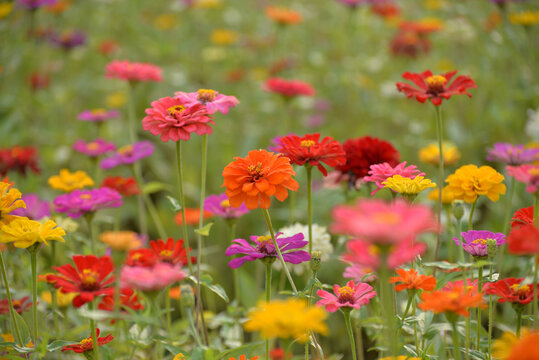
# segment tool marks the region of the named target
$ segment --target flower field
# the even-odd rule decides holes
[[[539,85],[539,6],[532,0],[154,0],[0,0],[0,359],[183,360],[493,360],[539,360]]]

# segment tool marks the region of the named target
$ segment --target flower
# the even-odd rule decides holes
[[[99,240],[108,245],[112,249],[116,250],[125,251],[137,248],[142,245],[142,239],[140,235],[132,231],[105,231],[99,235]]]
[[[524,145],[513,145],[509,143],[495,143],[493,148],[487,149],[487,160],[501,162],[508,165],[516,166],[521,165],[535,161],[539,160],[539,148],[525,148]]]
[[[120,193],[123,196],[129,196],[141,194],[141,190],[138,185],[136,181],[133,177],[111,176],[107,176],[101,184],[101,187],[105,187],[113,189]]]
[[[140,299],[133,289],[128,288],[121,289],[119,298],[120,302],[120,310],[127,313],[127,309],[135,310],[140,310],[144,309],[144,305],[140,303]],[[112,295],[107,295],[103,297],[101,302],[98,306],[98,310],[109,311],[114,311],[114,294]]]
[[[422,176],[415,176],[413,179],[399,175],[395,175],[388,178],[382,183],[385,187],[397,192],[403,195],[416,195],[424,190],[428,188],[436,187],[436,184],[431,181],[430,179],[426,179]]]
[[[63,308],[67,307],[71,305],[73,300],[77,295],[76,293],[69,293],[65,294],[58,289],[55,292],[56,300],[56,304],[59,308]],[[51,305],[52,305],[52,296],[51,292],[47,291],[43,291],[40,295],[41,299],[47,303]]]
[[[300,13],[289,8],[281,6],[266,6],[266,16],[277,23],[281,25],[291,25],[300,23],[302,21],[302,17]]]
[[[37,243],[43,243],[48,245],[47,241],[56,241],[65,242],[63,236],[66,235],[65,231],[57,225],[54,221],[50,220],[47,221],[43,224],[37,221],[31,220],[25,217],[17,217],[4,226],[0,227],[0,242],[5,243],[13,243],[14,246],[18,248],[28,248]]]
[[[274,195],[280,201],[284,201],[288,196],[287,190],[297,191],[299,184],[291,177],[295,175],[295,172],[290,164],[290,159],[261,149],[262,150],[253,150],[249,152],[246,158],[236,157],[234,161],[228,164],[224,169],[222,174],[224,178],[222,187],[226,187],[226,194],[232,207],[239,207],[243,202],[251,210],[259,207],[265,209],[269,208],[271,201],[270,196]]]
[[[530,206],[532,207],[522,208],[520,209],[515,212],[511,220],[511,226],[512,228],[519,227],[523,225],[528,225],[526,224],[533,225],[534,223],[534,206]]]
[[[145,63],[131,62],[126,60],[122,61],[118,60],[112,60],[106,67],[106,78],[117,78],[123,80],[129,81],[134,83],[139,82],[145,82],[149,81],[158,82],[162,82],[162,69],[159,67],[150,63]]]
[[[15,210],[21,208],[26,208],[26,204],[24,202],[21,198],[21,192],[17,189],[12,187],[12,185],[4,181],[0,181],[0,226],[2,223],[2,221],[6,220],[6,217]]]
[[[457,286],[450,289],[445,288],[441,290],[430,292],[423,292],[421,295],[421,302],[417,305],[421,310],[428,311],[432,311],[435,313],[448,313],[452,315],[456,315],[469,316],[469,308],[487,308],[486,304],[482,298],[482,294],[473,289],[462,286]]]
[[[91,336],[87,338],[82,340],[78,344],[68,345],[62,347],[61,351],[73,351],[76,353],[83,353],[93,351],[93,339]],[[110,342],[115,338],[110,334],[105,337],[99,337],[100,331],[99,327],[96,329],[97,341],[97,346],[101,346]]]
[[[45,217],[50,217],[50,206],[48,202],[40,199],[37,194],[25,193],[27,194],[22,195],[21,199],[26,205],[25,209],[22,207],[11,211],[11,215],[20,216],[26,217],[32,220],[39,220]]]
[[[527,305],[534,299],[534,292],[533,285],[521,284],[525,280],[522,278],[517,279],[513,278],[507,278],[494,282],[485,284],[483,289],[487,295],[494,295],[499,297],[498,303],[508,302],[514,304]]]
[[[391,41],[390,46],[391,51],[393,55],[402,56],[406,56],[411,58],[415,58],[419,55],[423,53],[425,54],[429,52],[431,47],[431,43],[427,37],[419,35],[416,31],[398,31],[395,35]]]
[[[487,251],[487,243],[489,239],[495,240],[498,247],[505,243],[505,235],[502,233],[494,233],[487,231],[470,230],[467,232],[462,232],[461,235],[464,241],[461,244],[458,237],[453,238],[457,246],[462,246],[464,250],[474,257],[484,257],[488,256]]]
[[[396,269],[396,271],[399,276],[393,277],[388,281],[391,283],[402,283],[395,286],[395,290],[399,292],[405,289],[412,290],[423,290],[430,291],[434,290],[436,284],[436,280],[434,276],[426,275],[422,275],[418,274],[416,270],[412,268],[408,271],[404,269]]]
[[[435,32],[441,29],[443,24],[442,24],[441,20],[434,18],[427,18],[417,21],[401,21],[399,25],[400,30],[405,31],[411,31],[423,36],[433,32]],[[447,80],[450,81],[449,77]]]
[[[10,171],[15,171],[25,176],[28,170],[28,169],[37,174],[40,170],[37,164],[37,151],[35,147],[31,146],[23,147],[19,146],[15,146],[11,148],[0,148],[0,176],[5,176]]]
[[[187,274],[181,270],[180,265],[173,265],[168,263],[158,262],[152,267],[130,266],[123,266],[120,279],[122,286],[130,287],[144,291],[154,291],[161,290],[185,278]]]
[[[216,216],[227,219],[233,219],[238,218],[248,213],[249,209],[243,203],[237,208],[231,206],[227,195],[223,193],[218,195],[211,195],[206,198],[204,204],[204,210],[209,212]]]
[[[453,192],[450,190],[449,186],[444,186],[442,189],[442,204],[452,204],[455,200]],[[432,191],[430,191],[428,195],[428,199],[437,202],[439,198],[439,188],[435,187]]]
[[[406,166],[407,162],[405,161],[393,167],[389,163],[385,162],[380,164],[375,164],[371,165],[368,172],[368,176],[363,177],[363,181],[372,182],[376,183],[377,188],[370,194],[373,195],[381,189],[385,187],[383,183],[387,179],[395,175],[399,175],[403,177],[406,177],[411,179],[417,176],[425,176],[425,173],[421,172],[415,165]]]
[[[317,133],[315,134],[306,134],[303,138],[296,135],[290,135],[280,138],[278,151],[289,158],[292,164],[300,165],[301,166],[307,164],[310,166],[316,166],[325,177],[327,175],[327,171],[322,164],[323,163],[331,167],[345,164],[346,160],[345,152],[337,141],[330,137],[326,137],[319,141],[321,135]]]
[[[51,79],[47,73],[41,73],[37,71],[36,71],[32,73],[28,79],[28,81],[31,87],[32,91],[36,91],[41,89],[45,89],[49,87]]]
[[[419,158],[422,162],[434,165],[439,165],[440,159],[439,151],[439,147],[437,143],[432,143],[427,146],[419,150]],[[442,143],[443,159],[444,166],[448,166],[457,163],[461,156],[460,152],[459,152],[457,147],[454,144],[447,142]]]
[[[238,42],[238,34],[236,31],[225,29],[216,29],[211,32],[210,36],[210,40],[213,44],[220,45],[232,45]]]
[[[529,164],[517,166],[507,166],[507,171],[508,175],[512,176],[518,181],[522,182],[526,184],[526,191],[533,194],[537,192],[539,187],[539,165]]]
[[[278,347],[272,349],[269,354],[271,360],[284,360],[293,358],[291,353],[288,353],[288,357],[284,349]]]
[[[208,124],[214,124],[206,106],[197,102],[191,106],[180,97],[170,98],[172,97],[165,97],[151,103],[151,107],[145,110],[147,116],[143,118],[142,123],[143,129],[150,132],[153,135],[160,135],[161,141],[166,142],[170,140],[175,141],[183,140],[186,141],[190,139],[191,133],[195,133],[199,135],[212,134],[212,127]]]
[[[513,24],[521,25],[526,26],[531,26],[539,23],[539,11],[521,11],[523,12],[516,13],[512,13],[508,15],[509,21]]]
[[[233,259],[229,262],[229,266],[233,269],[240,267],[247,261],[254,261],[258,259],[272,258],[276,259],[278,255],[273,243],[271,236],[255,236],[250,237],[251,242],[255,244],[254,246],[244,239],[237,239],[233,240],[233,244],[227,248],[225,255],[230,256],[238,254],[244,254],[245,256]],[[301,250],[297,250],[307,245],[309,242],[304,240],[304,236],[300,233],[290,237],[282,237],[280,233],[276,233],[276,242],[280,249],[285,262],[296,264],[309,260],[310,256],[308,252]]]
[[[400,7],[395,3],[391,0],[385,0],[380,2],[376,1],[371,4],[371,11],[375,14],[389,20],[396,17],[400,15],[401,11]]]
[[[190,107],[198,104],[205,105],[207,113],[211,115],[218,111],[224,114],[228,113],[230,107],[234,107],[239,104],[239,100],[234,96],[228,96],[211,89],[200,89],[196,92],[189,93],[183,92],[175,92],[175,98],[179,99],[185,106]]]
[[[357,282],[371,282],[376,279],[376,275],[373,273],[374,269],[365,266],[361,264],[355,263],[350,266],[346,267],[342,277],[346,278],[351,279]]]
[[[68,217],[77,218],[88,213],[97,211],[102,209],[119,207],[123,204],[121,195],[115,190],[106,187],[89,190],[75,190],[68,194],[61,195],[55,198],[54,203],[56,212],[67,213]]]
[[[79,30],[69,30],[61,33],[52,32],[48,38],[49,42],[53,45],[61,48],[64,50],[70,50],[78,46],[84,45],[86,42],[86,34]]]
[[[149,141],[141,141],[130,145],[125,146],[116,150],[114,154],[108,157],[103,159],[100,163],[101,168],[106,169],[110,169],[122,165],[129,165],[134,163],[139,160],[147,157],[153,154],[154,150],[154,145]]]
[[[388,163],[390,166],[395,167],[399,164],[399,153],[388,141],[368,136],[359,138],[346,140],[343,144],[343,148],[346,154],[346,163],[335,168],[343,175],[349,175],[352,183],[359,179],[361,179],[368,175],[371,165],[384,163]]]
[[[87,173],[81,170],[76,171],[72,173],[67,169],[61,169],[59,175],[51,176],[48,180],[48,184],[54,189],[63,191],[67,192],[71,192],[77,189],[81,189],[88,186],[94,186],[94,181],[89,177]]]
[[[158,258],[156,254],[153,249],[145,248],[139,249],[129,250],[127,256],[125,263],[129,266],[152,267],[158,262]]]
[[[539,228],[532,224],[528,224],[513,228],[509,234],[507,241],[508,245],[508,249],[510,253],[520,255],[530,255],[539,254]]]
[[[33,302],[29,301],[30,297],[26,296],[22,298],[17,300],[12,299],[12,305],[14,310],[19,314],[23,312],[29,311],[29,310],[32,306]],[[0,300],[0,314],[5,314],[9,313],[10,309],[8,300],[7,299],[4,299]]]
[[[57,0],[17,0],[17,3],[27,9],[32,10],[36,9],[40,7],[55,4]]]
[[[200,216],[200,209],[198,208],[185,208],[184,211],[185,212],[186,224],[194,226],[194,225],[198,225]],[[183,225],[183,216],[181,211],[176,214],[174,219],[175,219],[176,224],[180,226]],[[204,210],[202,215],[203,219],[207,219],[212,217],[214,215],[211,212]]]
[[[118,51],[118,43],[114,40],[104,40],[99,43],[98,48],[98,52],[106,56],[110,55]]]
[[[492,201],[498,201],[500,195],[506,194],[506,186],[503,184],[504,176],[489,166],[483,166],[479,167],[470,164],[462,166],[447,178],[445,182],[449,183],[448,188],[454,195],[455,199],[463,200],[468,203],[474,203],[480,195],[485,195]]]
[[[261,357],[259,356],[255,356],[249,359],[247,359],[245,355],[240,355],[238,359],[237,360],[257,360]],[[227,360],[235,360],[237,359],[235,357],[231,357]]]
[[[173,265],[180,264],[182,267],[188,264],[187,252],[184,246],[184,240],[180,239],[176,241],[172,238],[168,238],[166,244],[163,240],[159,239],[156,241],[150,241],[150,246],[154,252],[157,257],[158,261],[169,263]],[[191,256],[191,263],[196,263],[196,258]]]
[[[76,269],[70,264],[66,264],[59,267],[52,268],[58,271],[58,275],[49,275],[47,281],[54,283],[55,287],[65,293],[76,293],[77,295],[73,300],[73,304],[77,309],[86,303],[93,301],[94,298],[103,295],[111,295],[115,292],[113,286],[114,280],[114,276],[112,275],[114,268],[111,258],[107,256],[98,257],[94,255],[73,255],[73,261],[76,265]]]
[[[327,312],[334,312],[338,310],[342,307],[359,309],[361,306],[369,303],[371,299],[377,294],[370,285],[365,283],[359,283],[355,284],[354,281],[350,281],[344,286],[334,285],[333,289],[334,295],[324,290],[318,290],[317,295],[322,298],[315,304],[320,307],[324,306]]]
[[[12,11],[14,6],[14,3],[6,1],[2,1],[1,3],[0,1],[0,19],[6,18]]]
[[[76,117],[81,121],[92,122],[101,123],[99,122],[104,122],[110,119],[118,117],[120,113],[116,110],[109,110],[98,108],[99,109],[85,110]]]
[[[493,354],[496,359],[505,360],[535,360],[539,359],[539,351],[536,345],[539,341],[539,332],[535,330],[531,332],[524,328],[520,338],[509,332],[505,332],[500,339],[497,339],[493,344]]]
[[[264,90],[278,94],[282,95],[287,98],[292,98],[300,95],[307,96],[314,96],[315,92],[314,88],[309,84],[305,82],[298,80],[288,80],[281,78],[273,78],[267,79],[263,87]]]
[[[74,143],[73,148],[76,151],[91,157],[97,157],[111,151],[115,151],[115,146],[113,142],[108,142],[101,138],[95,140],[87,143],[82,140],[78,140]]]
[[[452,95],[465,94],[472,97],[465,89],[477,87],[474,81],[468,76],[458,76],[449,86],[449,83],[457,71],[453,71],[440,75],[433,75],[429,69],[421,73],[415,73],[405,72],[402,77],[413,82],[417,88],[406,83],[398,82],[396,85],[398,90],[405,93],[408,98],[415,97],[417,101],[423,103],[430,98],[431,102],[437,106],[441,105],[443,99],[449,99]]]
[[[252,309],[248,314],[248,320],[243,324],[246,331],[259,331],[262,338],[292,338],[304,344],[309,338],[309,332],[315,332],[325,335],[328,331],[327,327],[324,321],[327,315],[321,308],[308,306],[306,300],[291,298],[284,300],[276,300],[269,302],[259,302],[256,308]]]
[[[370,244],[360,240],[351,240],[346,243],[347,252],[341,258],[341,260],[364,269],[363,270],[365,276],[372,271],[380,268],[383,259],[381,256],[381,246]],[[403,265],[411,261],[417,256],[423,253],[426,249],[426,245],[422,243],[415,243],[410,240],[404,240],[399,243],[389,247],[387,250],[387,258],[385,266],[394,269]],[[369,277],[363,281],[368,281]]]

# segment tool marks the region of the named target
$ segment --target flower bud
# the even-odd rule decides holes
[[[315,272],[319,270],[321,266],[321,260],[322,252],[320,251],[312,251],[310,262],[310,267],[313,272]]]
[[[489,239],[491,238],[487,239],[487,250],[488,258],[491,259],[495,258],[496,256],[498,246],[497,245],[497,241],[494,239]]]
[[[461,200],[455,200],[453,204],[453,213],[454,217],[458,220],[462,218],[464,214],[464,202]]]
[[[181,285],[180,288],[180,298],[182,306],[186,308],[190,308],[194,306],[195,302],[194,293],[193,288],[189,285]]]

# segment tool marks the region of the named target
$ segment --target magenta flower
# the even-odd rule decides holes
[[[142,142],[137,142],[131,145],[128,145],[116,150],[114,154],[108,157],[103,159],[100,163],[101,168],[106,169],[114,168],[114,167],[122,165],[127,165],[132,164],[141,159],[149,156],[153,154],[154,149],[154,145],[149,141],[140,141]]]
[[[85,110],[78,115],[78,120],[82,121],[93,122],[104,122],[110,119],[115,118],[119,116],[119,112],[116,110],[96,109],[91,110]]]
[[[492,161],[500,162],[504,163],[508,165],[520,165],[533,162],[539,160],[539,148],[530,148],[528,149],[524,148],[524,145],[514,145],[507,143],[495,143],[493,148],[488,148],[487,160]]]
[[[419,171],[415,165],[406,166],[407,162],[405,161],[393,167],[389,163],[385,162],[380,164],[374,164],[370,166],[369,175],[364,177],[363,180],[369,182],[374,182],[377,187],[371,194],[372,195],[377,194],[375,193],[384,188],[383,182],[394,175],[398,175],[412,179],[418,176],[425,176],[425,173]]]
[[[338,310],[342,307],[346,307],[359,309],[363,305],[369,304],[371,298],[373,298],[376,294],[371,285],[364,283],[359,283],[355,284],[354,281],[349,281],[345,286],[341,287],[335,283],[333,290],[334,290],[334,295],[324,290],[318,290],[317,295],[322,298],[315,304],[320,307],[324,305],[327,312],[334,312]]]
[[[457,246],[462,246],[464,250],[474,257],[487,257],[487,240],[491,239],[496,240],[496,244],[498,247],[505,243],[505,235],[502,233],[493,233],[489,231],[481,230],[470,230],[470,231],[460,233],[464,240],[461,244],[458,237],[453,238]]]
[[[245,206],[244,202],[240,207],[236,208],[230,206],[229,200],[227,195],[223,193],[218,195],[211,195],[206,198],[204,204],[204,209],[210,212],[214,215],[223,218],[227,219],[231,219],[238,218],[248,213],[249,209]]]
[[[116,78],[132,82],[146,82],[150,81],[157,82],[162,82],[162,69],[154,64],[148,63],[142,63],[126,61],[112,60],[106,67],[106,78]]]
[[[381,250],[379,246],[373,245],[360,240],[351,240],[346,243],[347,251],[340,259],[353,265],[358,265],[376,270],[381,266],[382,257],[381,256]],[[415,243],[410,240],[405,240],[389,248],[387,256],[387,266],[392,269],[395,269],[411,261],[417,256],[423,253],[426,249],[426,245],[422,243]]]
[[[216,90],[207,89],[200,89],[196,92],[187,93],[185,92],[175,92],[175,98],[179,99],[187,106],[192,106],[196,104],[205,105],[207,110],[208,114],[213,114],[218,111],[224,114],[228,113],[230,107],[234,107],[240,102],[236,97],[220,94]]]
[[[343,277],[346,278],[351,279],[357,282],[371,282],[377,279],[376,274],[373,274],[373,269],[360,264],[355,263],[350,265],[351,266],[346,267],[343,273]]]
[[[539,187],[539,165],[529,164],[526,164],[518,166],[507,166],[507,171],[508,175],[512,176],[518,181],[522,182],[526,184],[526,191],[533,194],[537,192]]]
[[[258,259],[269,258],[277,258],[278,256],[270,236],[251,236],[250,239],[254,244],[250,244],[247,240],[241,239],[237,239],[233,240],[234,244],[227,248],[225,255],[230,256],[237,254],[245,254],[246,256],[233,259],[229,262],[229,266],[234,269],[239,267],[247,261],[254,261]],[[309,241],[304,241],[304,235],[300,233],[290,237],[280,238],[283,233],[276,233],[276,241],[283,256],[284,261],[294,264],[298,264],[302,262],[310,260],[310,254],[305,251],[295,249],[300,249],[307,245]]]
[[[27,193],[21,196],[21,200],[23,200],[26,205],[26,208],[19,208],[14,210],[10,213],[11,215],[27,217],[32,220],[39,220],[45,217],[50,217],[50,205],[47,201],[41,200],[37,194]]]
[[[122,205],[122,196],[115,190],[106,187],[89,190],[75,190],[70,193],[61,195],[55,198],[54,203],[56,212],[65,213],[70,217],[77,218],[88,213],[94,212],[102,209],[118,207]]]
[[[39,8],[43,6],[51,5],[55,4],[58,0],[17,0],[17,3],[21,5],[23,7],[31,10]]]
[[[160,135],[161,141],[166,142],[170,140],[175,141],[183,140],[186,141],[190,139],[191,133],[195,133],[199,135],[212,134],[212,127],[208,124],[214,124],[208,113],[206,106],[199,103],[190,106],[179,98],[175,98],[165,97],[151,103],[152,107],[145,110],[147,115],[142,121],[143,129],[149,131],[153,135]]]
[[[121,271],[120,279],[122,288],[126,287],[138,289],[144,291],[158,291],[184,279],[187,275],[181,268],[180,266],[162,262],[159,262],[152,267],[132,266],[124,266]]]
[[[115,146],[113,142],[108,142],[101,138],[95,140],[87,143],[82,140],[78,140],[74,143],[73,148],[76,151],[91,157],[97,157],[111,151],[115,151]]]
[[[84,45],[86,42],[86,35],[83,31],[72,30],[61,33],[53,32],[49,37],[50,43],[58,47],[60,47],[64,50],[70,50],[78,46]]]

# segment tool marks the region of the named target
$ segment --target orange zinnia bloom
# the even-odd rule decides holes
[[[290,25],[299,23],[303,20],[301,14],[289,8],[285,7],[268,6],[266,9],[266,14],[269,18],[278,23],[284,25]]]
[[[300,185],[291,177],[296,174],[290,163],[290,158],[270,152],[261,149],[250,151],[246,158],[236,157],[234,161],[227,165],[223,171],[224,182],[222,187],[226,187],[226,192],[231,206],[238,207],[243,203],[250,209],[262,208],[265,209],[269,208],[271,201],[270,197],[274,195],[279,201],[283,201],[287,198],[288,194],[287,190],[296,191]]]
[[[200,208],[185,208],[185,212],[186,222],[187,225],[198,225],[200,216]],[[181,211],[176,214],[175,219],[176,224],[180,226],[183,225],[183,220]],[[203,212],[203,219],[207,219],[213,217],[213,213],[210,212],[205,210]]]
[[[422,289],[429,291],[433,291],[436,285],[436,280],[434,276],[419,275],[415,269],[411,269],[407,271],[403,269],[397,269],[398,277],[393,277],[390,279],[390,283],[403,282],[395,286],[396,291],[400,292],[405,289],[414,290]]]
[[[421,298],[422,302],[418,304],[419,308],[425,311],[432,311],[435,313],[451,313],[469,317],[469,313],[468,309],[477,307],[482,308],[487,308],[486,304],[482,298],[482,294],[472,289],[468,289],[460,286],[449,289],[445,289],[428,293],[422,293]]]

